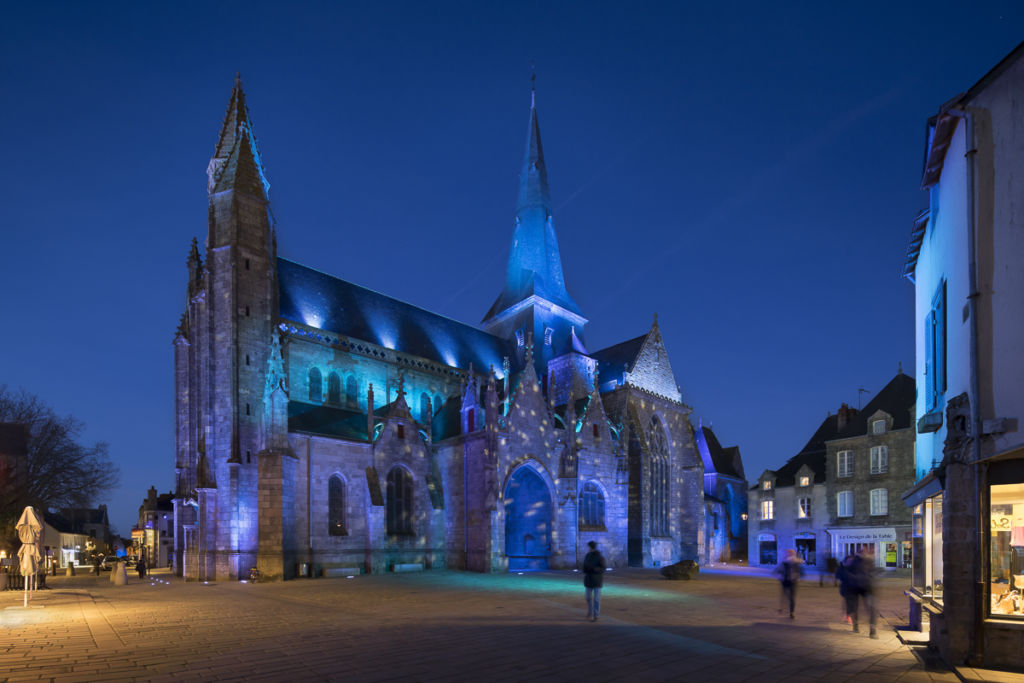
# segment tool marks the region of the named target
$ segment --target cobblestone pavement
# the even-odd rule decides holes
[[[798,591],[796,620],[779,613],[779,585],[768,575],[705,572],[695,581],[669,582],[652,570],[617,570],[608,575],[599,623],[586,622],[580,575],[569,572],[486,575],[449,571],[307,580],[273,584],[185,583],[164,572],[142,581],[132,576],[127,586],[113,586],[107,576],[50,577],[51,589],[39,592],[29,609],[23,609],[21,593],[0,592],[0,681],[342,680],[379,681],[523,680],[758,681],[957,681],[954,673],[927,669],[897,638],[893,627],[906,623],[905,579],[881,580],[878,640],[854,633],[843,623],[836,588],[805,580]]]

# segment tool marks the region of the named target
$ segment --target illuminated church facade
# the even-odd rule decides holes
[[[702,556],[704,531],[703,464],[657,322],[637,337],[592,353],[584,344],[585,318],[565,286],[536,111],[533,101],[504,288],[478,327],[466,325],[279,257],[265,178],[240,81],[236,81],[214,155],[208,166],[209,229],[203,254],[194,239],[189,256],[186,307],[174,339],[176,400],[175,572],[191,580],[229,580],[247,577],[254,566],[266,577],[447,568],[486,572],[579,566],[589,540],[597,540],[611,566],[657,566]]]

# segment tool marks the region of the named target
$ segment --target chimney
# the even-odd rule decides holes
[[[842,403],[837,413],[837,429],[842,430],[849,422],[852,417],[856,415],[858,411],[845,403]]]

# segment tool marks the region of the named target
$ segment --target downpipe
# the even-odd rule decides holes
[[[966,109],[950,109],[947,113],[965,121],[965,134],[966,212],[969,286],[968,303],[969,326],[970,400],[972,443],[972,462],[975,468],[976,481],[974,505],[977,513],[976,536],[976,560],[973,564],[973,580],[975,588],[974,637],[972,652],[972,663],[980,664],[984,657],[984,632],[985,588],[983,577],[987,576],[988,559],[985,540],[985,526],[982,522],[987,518],[985,509],[987,480],[987,467],[982,466],[982,428],[980,402],[977,303],[980,295],[978,287],[976,232],[976,160],[977,152],[974,115]]]

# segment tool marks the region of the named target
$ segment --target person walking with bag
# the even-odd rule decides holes
[[[600,610],[600,596],[606,564],[605,560],[597,548],[596,541],[591,541],[587,543],[590,549],[584,559],[583,568],[587,607],[587,619],[597,622]]]

